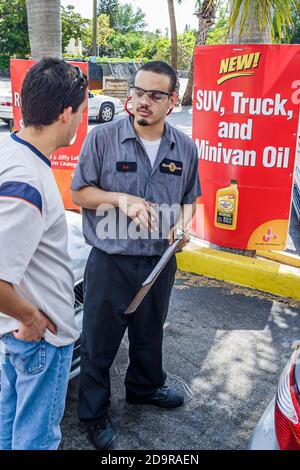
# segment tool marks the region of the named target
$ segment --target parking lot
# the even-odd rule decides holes
[[[112,419],[119,435],[113,448],[118,450],[151,449],[171,450],[234,449],[246,449],[253,429],[266,406],[273,396],[281,373],[290,354],[292,341],[299,339],[300,313],[300,304],[279,301],[270,296],[209,279],[189,274],[178,273],[175,287],[172,294],[169,315],[165,324],[164,365],[170,383],[184,391],[185,405],[181,408],[171,411],[143,405],[138,406],[126,404],[123,382],[127,365],[127,337],[123,342],[112,368]],[[63,439],[61,447],[65,449],[93,449],[86,438],[83,427],[77,422],[76,405],[79,382],[77,378],[70,383],[64,420],[62,425]]]

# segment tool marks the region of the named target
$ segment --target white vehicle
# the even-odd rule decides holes
[[[269,404],[260,419],[252,435],[249,447],[250,450],[300,450],[300,341],[294,347],[294,351],[283,372],[280,379],[276,395]]]
[[[83,279],[85,266],[91,247],[86,244],[82,232],[82,217],[80,214],[70,211],[65,211],[67,220],[68,230],[68,248],[72,261],[72,265],[75,281],[74,287],[75,301],[75,318],[76,324],[80,332],[82,331],[83,311],[84,304],[83,301]],[[81,336],[76,342],[74,347],[73,358],[70,375],[70,380],[79,374],[80,370],[80,358]]]
[[[100,94],[94,94],[89,91],[88,94],[88,119],[96,119],[98,123],[103,123],[113,121],[114,115],[123,111],[124,107],[120,99]],[[0,119],[5,122],[10,126],[10,131],[13,127],[13,117],[12,100],[11,85],[10,81],[1,81],[0,86]]]
[[[1,119],[9,125],[11,130],[13,126],[13,121],[12,100],[11,85],[10,81],[1,80],[0,85],[0,119]]]
[[[112,121],[115,114],[118,114],[124,110],[124,107],[122,103],[119,99],[108,96],[101,94],[94,94],[89,91],[88,94],[88,115],[89,119],[95,118],[99,123],[103,123]]]

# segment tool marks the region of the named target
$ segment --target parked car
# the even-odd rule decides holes
[[[0,119],[1,119],[9,125],[10,129],[11,131],[12,129],[14,124],[13,120],[12,101],[11,85],[10,81],[6,81],[2,80],[0,84]]]
[[[96,119],[98,123],[103,123],[112,121],[115,115],[123,111],[124,107],[120,99],[101,94],[94,94],[89,91],[88,94],[88,119]],[[12,100],[11,85],[9,81],[1,82],[0,89],[0,119],[9,125],[11,131],[14,125],[13,118]]]
[[[89,91],[88,94],[88,115],[89,119],[95,118],[99,123],[103,123],[112,121],[115,114],[118,114],[123,111],[124,107],[121,100],[106,95],[100,94],[94,94]]]
[[[75,318],[76,324],[80,332],[82,331],[83,311],[84,306],[83,297],[83,279],[85,266],[91,247],[85,243],[82,232],[82,216],[76,212],[66,211],[66,215],[68,228],[68,248],[72,261],[72,266],[75,279],[74,287],[75,301],[74,310],[75,308]],[[81,337],[76,341],[74,349],[72,365],[71,367],[70,380],[78,375],[80,371],[80,353]]]
[[[269,404],[260,419],[252,435],[249,447],[250,450],[300,450],[300,341],[294,345],[294,351],[283,372],[280,379],[276,395]]]

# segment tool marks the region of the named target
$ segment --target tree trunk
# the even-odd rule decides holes
[[[216,1],[204,0],[201,9],[196,12],[199,20],[198,37],[197,35],[196,45],[205,45],[207,38],[208,33],[211,27],[214,23],[216,14]],[[182,106],[192,106],[192,99],[194,79],[194,55],[192,58],[187,85],[182,101]]]
[[[171,65],[174,70],[177,71],[177,65],[178,61],[177,54],[177,34],[176,21],[174,5],[173,0],[168,0],[168,6],[170,23],[171,35]]]
[[[28,28],[32,60],[39,60],[45,56],[49,56],[53,57],[62,58],[61,24],[61,4],[60,0],[26,0],[26,4],[28,21]]]
[[[253,3],[250,2],[249,10],[247,15],[247,19],[245,22],[244,30],[240,32],[242,5],[240,11],[233,29],[230,31],[228,41],[229,44],[247,44],[271,43],[271,32],[270,27],[265,27],[262,31],[259,25],[259,20],[257,15],[257,11],[253,8]],[[231,1],[230,11],[232,12],[232,0]]]

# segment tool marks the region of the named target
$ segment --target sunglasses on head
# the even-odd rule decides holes
[[[80,68],[81,67],[76,66],[72,66],[73,70],[74,68],[76,72],[75,78],[70,88],[67,92],[63,98],[62,107],[62,111],[65,109],[68,99],[79,84],[82,87],[86,86],[87,82],[87,81]]]

